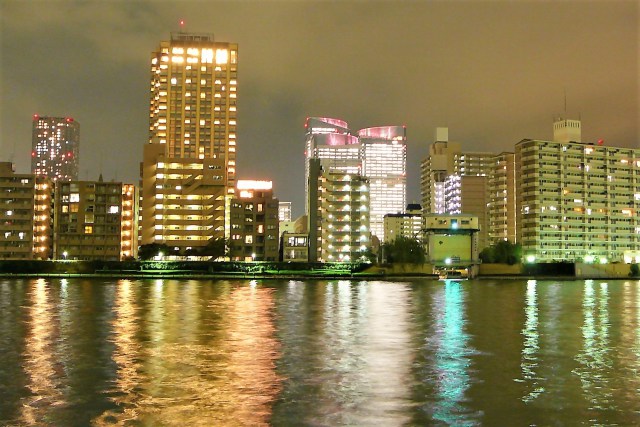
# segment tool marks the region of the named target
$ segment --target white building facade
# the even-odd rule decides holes
[[[402,126],[383,126],[363,129],[357,132],[360,141],[363,170],[362,174],[370,180],[370,226],[372,234],[382,240],[384,236],[384,215],[392,213],[399,213],[403,211],[406,205],[406,128]]]
[[[559,141],[523,140],[516,144],[515,156],[516,170],[520,172],[516,180],[516,205],[518,228],[518,242],[522,244],[524,258],[535,262],[572,261],[595,262],[629,261],[631,254],[640,254],[640,149],[602,146],[598,144],[575,142],[576,134],[563,137],[557,133],[554,125],[554,133]],[[576,121],[565,121],[565,125]]]

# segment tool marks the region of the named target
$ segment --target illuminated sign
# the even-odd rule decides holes
[[[245,180],[238,180],[236,185],[238,190],[272,190],[272,181]]]

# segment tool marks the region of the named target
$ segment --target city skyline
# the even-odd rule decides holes
[[[100,172],[108,179],[137,182],[143,146],[148,137],[148,54],[185,20],[185,31],[214,33],[216,39],[238,43],[242,64],[238,118],[238,179],[271,179],[278,199],[292,202],[295,217],[304,211],[304,121],[307,116],[340,117],[355,129],[399,123],[407,126],[408,202],[419,200],[419,164],[428,151],[436,126],[448,126],[452,141],[460,142],[464,150],[499,152],[512,149],[523,138],[552,139],[552,118],[558,115],[582,119],[584,141],[603,139],[608,146],[638,147],[638,3],[633,1],[552,3],[507,2],[339,3],[216,3],[212,6],[197,2],[169,3],[58,2],[54,3],[0,2],[1,35],[2,127],[0,145],[4,160],[15,161],[18,173],[29,171],[32,114],[73,117],[83,124],[83,141],[80,154],[80,179],[97,179]]]

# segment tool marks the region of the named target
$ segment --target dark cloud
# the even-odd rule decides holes
[[[142,146],[147,139],[149,54],[184,18],[188,32],[214,32],[216,39],[240,43],[238,166],[240,178],[272,178],[279,198],[294,201],[296,214],[303,211],[303,123],[306,116],[331,116],[347,120],[354,130],[375,125],[406,124],[408,133],[409,199],[419,199],[419,162],[426,153],[436,126],[449,126],[451,138],[461,142],[466,150],[508,151],[522,138],[550,138],[552,116],[563,114],[566,94],[568,116],[583,118],[583,140],[605,139],[609,145],[638,146],[638,3],[634,1],[529,2],[525,1],[304,2],[106,1],[0,1],[1,31],[1,145],[3,159],[13,156],[19,171],[29,170],[31,114],[74,116],[81,123],[81,177],[95,179],[101,170],[105,177],[137,182]]]

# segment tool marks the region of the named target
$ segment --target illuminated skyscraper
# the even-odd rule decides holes
[[[406,128],[402,126],[383,126],[363,129],[357,132],[361,147],[361,154],[363,169],[362,175],[368,178],[370,183],[370,226],[372,234],[383,240],[384,236],[384,215],[391,213],[400,213],[404,211],[406,204]]]
[[[142,172],[142,217],[141,244],[162,243],[183,249],[205,245],[211,238],[221,238],[229,235],[228,221],[225,217],[225,197],[234,193],[236,174],[237,96],[237,72],[238,50],[237,44],[215,41],[212,34],[175,33],[169,41],[163,41],[151,57],[149,142],[145,145]]]
[[[382,239],[384,230],[383,218],[385,214],[402,212],[406,204],[406,129],[402,126],[388,126],[363,129],[354,134],[349,130],[347,122],[338,119],[313,117],[307,119],[305,124],[306,132],[306,142],[305,146],[306,162],[305,167],[307,211],[309,214],[309,159],[319,159],[321,167],[326,171],[354,175],[360,175],[370,180],[371,233]]]
[[[78,180],[79,138],[80,124],[71,117],[42,117],[34,114],[32,124],[32,137],[31,170],[34,175],[46,177],[54,181]]]
[[[360,146],[357,136],[351,134],[347,122],[338,119],[317,117],[309,117],[305,123],[306,136],[305,141],[305,189],[306,213],[309,214],[309,159],[320,159],[320,165],[326,170],[334,170],[349,174],[362,174],[362,162],[360,156]]]

